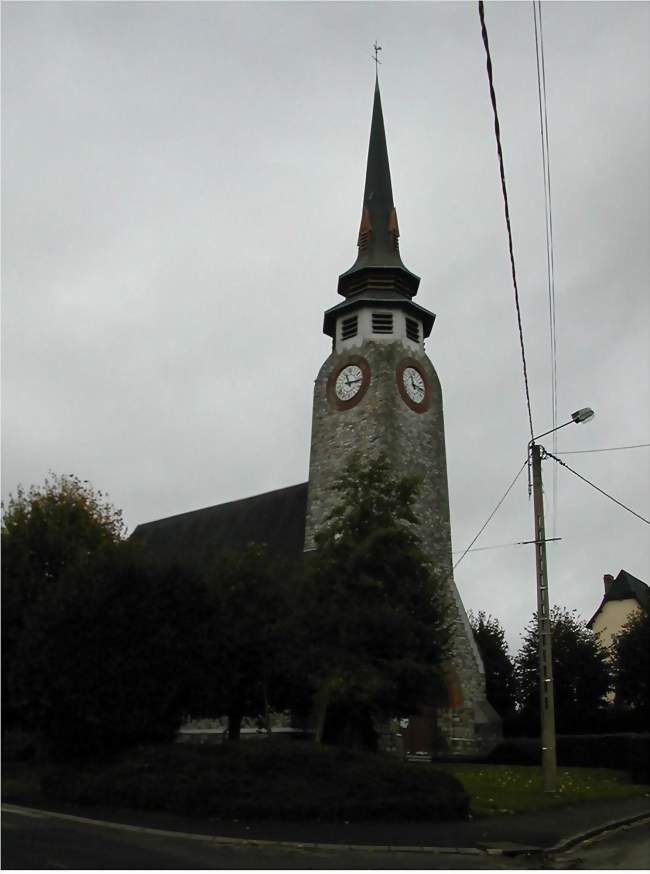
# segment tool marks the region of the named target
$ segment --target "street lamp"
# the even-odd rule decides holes
[[[551,631],[546,555],[546,547],[541,465],[542,449],[535,441],[570,424],[587,422],[595,416],[591,408],[583,408],[573,413],[569,421],[533,438],[528,447],[532,465],[536,559],[538,635],[540,706],[542,760],[544,791],[555,792],[557,783],[556,764],[554,694],[553,681]]]

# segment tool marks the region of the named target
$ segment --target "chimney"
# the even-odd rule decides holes
[[[607,595],[612,584],[613,584],[614,580],[613,576],[610,574],[605,574],[603,578],[605,595]]]

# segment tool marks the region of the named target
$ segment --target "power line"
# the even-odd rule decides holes
[[[600,488],[573,469],[558,457],[544,450],[545,455],[551,458],[567,469],[579,478],[591,486],[596,490],[644,522],[650,525],[650,520],[644,517],[627,506]]]
[[[494,124],[500,170],[502,190],[504,202],[505,215],[508,237],[510,259],[521,351],[526,401],[531,438],[534,439],[534,435],[524,342],[518,290],[513,249],[513,244],[502,149],[495,91],[493,82],[492,65],[484,13],[484,0],[479,0],[478,5],[483,41],[486,53],[486,62],[490,93],[494,117]]]
[[[551,374],[552,427],[556,430],[557,420],[557,345],[554,261],[550,160],[550,153],[548,139],[548,121],[545,68],[541,6],[541,0],[533,1],[534,27],[535,37],[541,146],[544,189],[546,247],[547,275],[549,310],[549,327]],[[558,468],[553,468],[553,532],[555,533],[557,521]],[[557,453],[558,441],[557,433],[552,434],[553,453]]]
[[[492,545],[483,547],[473,548],[466,550],[466,552],[486,551],[505,548],[516,547],[514,546],[535,544],[538,542],[534,540],[530,540],[528,541],[523,541],[501,544]],[[547,538],[544,542],[549,542],[562,540],[562,538],[552,537],[554,538]],[[458,552],[452,552],[452,554],[458,554]]]
[[[557,453],[558,455],[577,454],[582,454],[617,451],[650,447],[650,443],[643,443],[645,444],[640,444],[621,446],[596,449],[582,450],[566,451]]]
[[[453,566],[453,570],[455,570],[467,554],[483,532],[502,504],[507,496],[511,491],[520,475],[528,463],[528,459],[526,459],[519,470],[503,496],[499,501],[490,515],[463,553],[458,561]]]

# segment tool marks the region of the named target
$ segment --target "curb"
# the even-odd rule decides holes
[[[443,855],[483,855],[483,851],[473,847],[441,847],[398,845],[372,845],[304,842],[256,839],[252,838],[233,838],[160,829],[144,826],[139,826],[85,817],[53,811],[41,808],[29,808],[3,802],[1,811],[34,818],[43,818],[47,817],[94,826],[161,837],[180,838],[227,846],[259,847],[293,849],[305,849],[333,851],[342,850],[350,851],[377,852],[433,853]]]
[[[544,849],[543,852],[549,854],[554,853],[561,853],[582,842],[610,830],[612,830],[636,823],[650,818],[650,809],[646,812],[629,816],[623,819],[614,820],[588,830],[584,832],[573,835],[559,842],[551,847]]]
[[[622,819],[613,820],[579,833],[570,836],[549,847],[544,847],[512,844],[511,846],[483,843],[479,845],[488,855],[515,856],[529,854],[554,855],[564,852],[583,842],[606,832],[637,823],[650,818],[650,810],[642,813],[629,816]]]

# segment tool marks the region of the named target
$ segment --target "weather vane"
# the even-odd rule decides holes
[[[378,64],[382,64],[378,57],[378,52],[382,50],[382,47],[377,44],[376,40],[373,46],[374,52],[374,59],[376,67],[376,75],[378,72]]]

